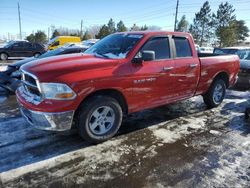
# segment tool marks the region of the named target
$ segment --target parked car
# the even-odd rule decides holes
[[[58,36],[49,41],[48,46],[48,50],[53,50],[60,47],[64,46],[65,43],[77,43],[81,42],[81,41],[80,37],[70,36]]]
[[[83,46],[81,42],[76,42],[78,43],[66,43],[61,47],[68,47],[79,46]]]
[[[2,60],[6,60],[10,57],[29,57],[33,56],[37,57],[46,52],[45,48],[42,44],[36,43],[31,43],[27,41],[12,41],[8,43],[2,48],[0,48],[0,59]]]
[[[89,39],[82,42],[83,45],[88,47],[88,48],[92,46],[97,42],[100,40],[98,39]]]
[[[217,54],[235,54],[239,56],[240,60],[240,71],[238,75],[238,78],[237,85],[241,87],[249,88],[250,86],[250,47],[229,47],[225,48],[218,48],[214,49],[214,53]]]
[[[32,61],[39,60],[37,59],[42,59],[48,57],[61,55],[66,54],[78,53],[83,52],[87,49],[86,48],[78,47],[70,47],[66,48],[57,48],[59,49],[49,51],[43,54],[38,57],[33,57],[18,61],[18,62],[11,64],[5,67],[2,67],[2,72],[0,69],[0,94],[5,94],[5,95],[10,93],[14,94],[18,86],[20,86],[21,82],[21,74],[20,70],[19,70],[21,66]]]
[[[198,49],[199,53],[211,53],[212,55],[214,48],[212,47],[199,47],[199,51]]]
[[[198,58],[192,37],[189,33],[171,32],[128,32],[109,35],[91,47],[82,54],[74,54],[43,59],[21,66],[23,85],[17,89],[17,100],[20,105],[21,113],[28,123],[37,128],[43,130],[64,131],[76,127],[81,137],[90,142],[102,142],[114,136],[117,132],[125,115],[146,109],[168,104],[198,95],[202,95],[205,103],[210,107],[217,107],[224,99],[226,88],[235,84],[239,68],[239,58],[235,55],[220,56],[204,57]]]

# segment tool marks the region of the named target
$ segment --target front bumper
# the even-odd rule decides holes
[[[21,113],[27,122],[34,127],[41,130],[56,131],[63,131],[70,130],[72,126],[73,121],[74,111],[61,112],[57,113],[50,113],[34,111],[27,109],[19,103]]]

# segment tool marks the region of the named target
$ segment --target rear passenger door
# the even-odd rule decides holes
[[[29,57],[34,55],[33,50],[34,52],[34,48],[33,44],[28,42],[24,42],[24,46],[23,53],[25,57]]]
[[[181,99],[192,97],[195,94],[200,75],[200,63],[196,53],[194,55],[195,51],[191,48],[189,39],[185,37],[177,36],[173,36],[172,39],[173,49],[174,53],[175,69],[174,76],[175,84],[176,98]]]

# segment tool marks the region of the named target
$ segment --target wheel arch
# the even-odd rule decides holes
[[[9,58],[9,56],[8,52],[4,51],[0,52],[0,54],[6,54]]]
[[[33,55],[34,56],[37,54],[41,55],[43,53],[39,52],[34,52]]]
[[[79,107],[82,105],[84,105],[85,101],[86,101],[93,97],[98,96],[108,96],[113,98],[116,99],[121,106],[122,110],[124,115],[128,114],[128,106],[127,101],[125,97],[122,93],[122,92],[116,89],[100,89],[102,90],[97,90],[91,93],[84,98],[81,102],[79,106],[76,111],[78,111]]]
[[[224,82],[225,80],[226,86],[227,89],[229,86],[229,74],[225,71],[223,71],[218,73],[214,76],[213,81],[213,82],[218,79],[222,79]]]

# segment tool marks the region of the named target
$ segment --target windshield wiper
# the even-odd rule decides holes
[[[102,57],[110,59],[110,57],[104,54],[101,54],[96,52],[93,54],[97,57]]]

